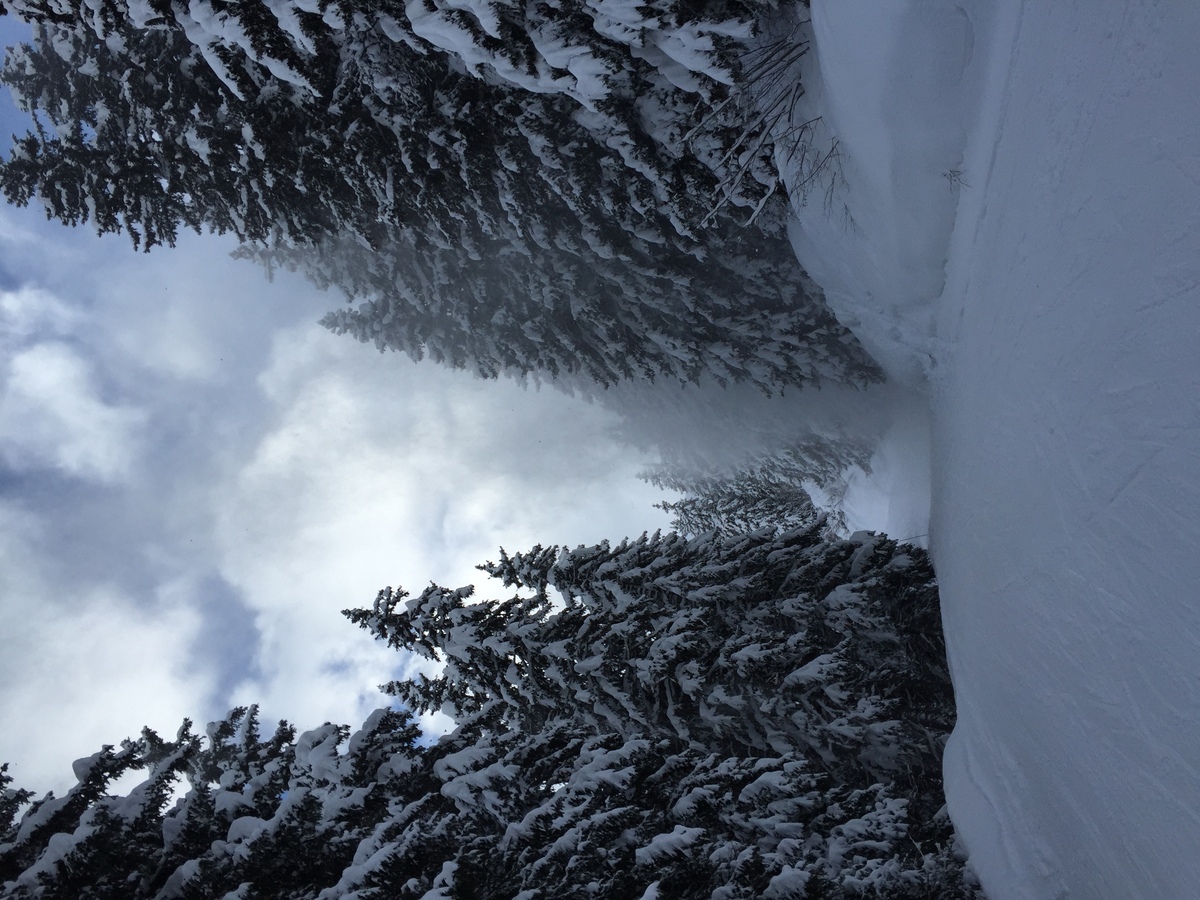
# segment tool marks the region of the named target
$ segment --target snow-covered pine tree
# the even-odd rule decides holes
[[[11,201],[24,205],[36,196],[50,216],[70,225],[90,221],[99,233],[127,231],[137,247],[174,243],[179,227],[232,232],[244,240],[265,240],[274,235],[316,235],[326,232],[360,203],[356,197],[341,203],[326,186],[344,181],[333,170],[339,160],[328,152],[312,90],[297,78],[283,79],[236,49],[202,40],[193,21],[175,22],[169,5],[160,17],[137,23],[121,3],[108,3],[97,12],[83,4],[74,9],[75,21],[61,11],[35,25],[33,43],[13,48],[6,56],[3,74],[22,105],[35,117],[35,130],[16,140],[10,159],[0,167],[0,183]],[[312,54],[310,69],[315,75],[337,62],[328,52]],[[151,10],[137,7],[144,18]]]
[[[350,618],[386,642],[445,662],[441,676],[388,686],[414,709],[444,709],[458,719],[455,731],[424,747],[409,713],[380,709],[355,734],[330,724],[298,736],[285,724],[262,737],[254,710],[238,709],[197,739],[186,725],[174,743],[151,734],[76,764],[81,783],[67,798],[34,804],[0,848],[1,895],[8,897],[239,898],[724,898],[975,898],[951,849],[952,832],[942,810],[939,752],[954,718],[932,572],[923,553],[870,534],[830,543],[815,527],[783,534],[759,533],[730,540],[662,535],[568,551],[539,547],[481,567],[516,593],[507,600],[473,601],[471,589],[429,588],[416,598],[385,588],[372,608],[350,612]],[[141,766],[150,778],[123,798],[105,794],[106,778]],[[170,810],[162,806],[174,775],[187,777],[189,790]]]
[[[33,803],[24,813],[15,829],[0,843],[0,884],[4,884],[5,896],[39,896],[54,898],[120,897],[130,888],[132,874],[148,882],[159,868],[163,857],[162,812],[174,780],[199,747],[186,722],[175,742],[165,742],[148,728],[138,740],[124,742],[118,751],[109,745],[93,756],[76,761],[74,768],[78,784],[65,796],[57,799],[52,793]],[[123,798],[108,796],[108,785],[126,772],[149,769],[149,778]]]
[[[656,464],[641,475],[645,480],[657,486],[684,495],[678,500],[661,502],[658,506],[673,515],[672,527],[680,533],[696,536],[712,530],[725,537],[767,528],[778,532],[805,528],[821,519],[829,537],[847,534],[841,510],[831,511],[815,506],[811,491],[816,491],[823,501],[838,501],[845,488],[846,471],[851,465],[868,469],[870,452],[851,440],[815,437],[754,454],[737,465],[714,466],[678,445],[660,448],[669,461]]]
[[[942,808],[940,750],[954,719],[933,579],[925,554],[871,534],[827,542],[814,527],[789,533],[689,540],[668,534],[565,551],[543,546],[480,567],[517,593],[508,600],[472,601],[472,590],[430,587],[416,599],[386,588],[371,609],[349,612],[350,618],[390,644],[444,661],[441,676],[388,687],[416,709],[443,709],[457,717],[456,731],[425,747],[408,713],[379,710],[351,738],[342,726],[327,725],[298,736],[285,724],[260,737],[256,709],[236,709],[199,739],[186,723],[173,743],[152,734],[77,763],[78,786],[66,797],[34,803],[0,845],[0,895],[155,898],[507,898],[541,896],[617,898],[850,898],[868,893],[889,898],[971,898]],[[107,796],[108,780],[141,767],[150,778],[124,797]],[[169,811],[162,809],[176,775],[191,788]]]
[[[157,897],[207,900],[247,886],[244,898],[307,897],[338,881],[360,843],[389,811],[389,803],[403,801],[419,732],[407,714],[378,710],[349,741],[344,727],[328,725],[299,736],[284,722],[263,740],[254,708],[237,708],[223,721],[210,724],[205,739],[194,735],[185,721],[175,742],[164,741],[147,729],[140,738],[75,764],[80,784],[60,801],[51,795],[27,809],[17,828],[0,845],[0,897],[133,899]],[[97,786],[117,770],[149,769],[149,778],[124,797],[110,796]],[[182,777],[191,789],[169,809],[165,808],[173,787]]]
[[[372,609],[349,612],[352,619],[395,647],[413,650],[445,663],[441,676],[391,684],[387,690],[414,708],[443,710],[460,723],[442,746],[456,749],[444,792],[459,798],[463,812],[491,818],[494,834],[455,859],[455,876],[489,888],[462,896],[581,895],[581,885],[592,885],[597,896],[639,896],[653,885],[662,897],[802,896],[805,883],[833,898],[873,888],[883,896],[970,896],[947,852],[951,831],[941,811],[940,750],[954,717],[940,634],[935,583],[924,553],[868,534],[828,543],[819,524],[799,531],[689,540],[674,534],[561,552],[541,547],[482,567],[518,593],[508,601],[473,601],[471,590],[431,587],[415,598],[387,588]],[[557,762],[529,789],[525,734],[558,749]],[[514,782],[523,786],[512,807]]]
[[[0,764],[0,844],[9,844],[13,835],[10,831],[13,827],[18,811],[32,798],[32,794],[26,790],[10,788],[13,778],[7,774],[8,764]]]
[[[724,536],[747,533],[766,528],[782,531],[805,527],[815,522],[820,516],[802,482],[772,477],[774,473],[755,469],[737,471],[729,475],[701,475],[669,467],[657,467],[646,474],[646,480],[662,488],[681,492],[685,495],[680,500],[660,502],[657,506],[672,515],[672,528],[682,534],[698,536],[712,531]]]
[[[861,383],[880,374],[849,333],[837,323],[792,256],[783,228],[784,202],[766,143],[747,151],[732,92],[757,5],[747,2],[566,5],[294,3],[84,3],[80,0],[15,0],[11,8],[39,25],[33,45],[11,53],[0,76],[44,126],[17,140],[11,160],[0,166],[0,187],[14,203],[40,199],[51,216],[73,223],[90,220],[102,231],[125,230],[144,246],[172,242],[179,227],[233,232],[267,265],[296,265],[320,284],[342,288],[361,305],[331,314],[329,327],[416,356],[426,355],[483,373],[580,373],[599,382],[658,376],[750,381],[768,389],[824,378]]]

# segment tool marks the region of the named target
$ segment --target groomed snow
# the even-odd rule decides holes
[[[1191,898],[1200,893],[1200,490],[1200,5],[1189,3],[956,3],[949,0],[812,0],[814,52],[806,58],[807,112],[823,114],[821,140],[837,140],[845,185],[799,210],[793,241],[841,315],[899,381],[928,393],[933,411],[931,546],[938,572],[960,718],[944,763],[950,812],[992,900]],[[892,505],[918,504],[920,497],[891,497]]]

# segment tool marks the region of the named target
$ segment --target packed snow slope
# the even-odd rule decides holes
[[[1169,2],[952,3],[947,0],[813,0],[808,110],[824,117],[816,140],[838,141],[841,183],[799,210],[794,240],[802,261],[894,378],[927,391],[933,409],[931,547],[937,565],[959,717],[945,760],[949,809],[992,900],[1195,898],[1200,892],[1200,410],[1200,4]]]

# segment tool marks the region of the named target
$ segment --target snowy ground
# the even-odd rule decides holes
[[[802,260],[895,378],[929,394],[933,413],[931,547],[937,564],[960,719],[945,759],[950,810],[990,898],[1183,898],[1197,896],[1200,868],[1200,552],[1200,355],[1200,5],[1188,3],[954,3],[947,0],[814,0],[809,105],[838,142],[846,186],[800,210],[795,242]]]

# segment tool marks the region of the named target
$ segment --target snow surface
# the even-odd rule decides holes
[[[1195,550],[1200,514],[1200,147],[1200,3],[961,3],[937,0],[812,0],[814,51],[806,56],[804,114],[823,116],[813,139],[839,155],[798,213],[793,238],[801,260],[826,291],[836,311],[899,382],[928,395],[932,412],[932,546],[960,717],[945,760],[949,810],[990,898],[1184,898],[1197,896],[1200,866],[1200,555]],[[906,483],[905,467],[920,467],[919,426],[911,424],[878,445],[894,473],[875,480],[885,488]],[[921,491],[890,494],[888,515],[921,522]]]

